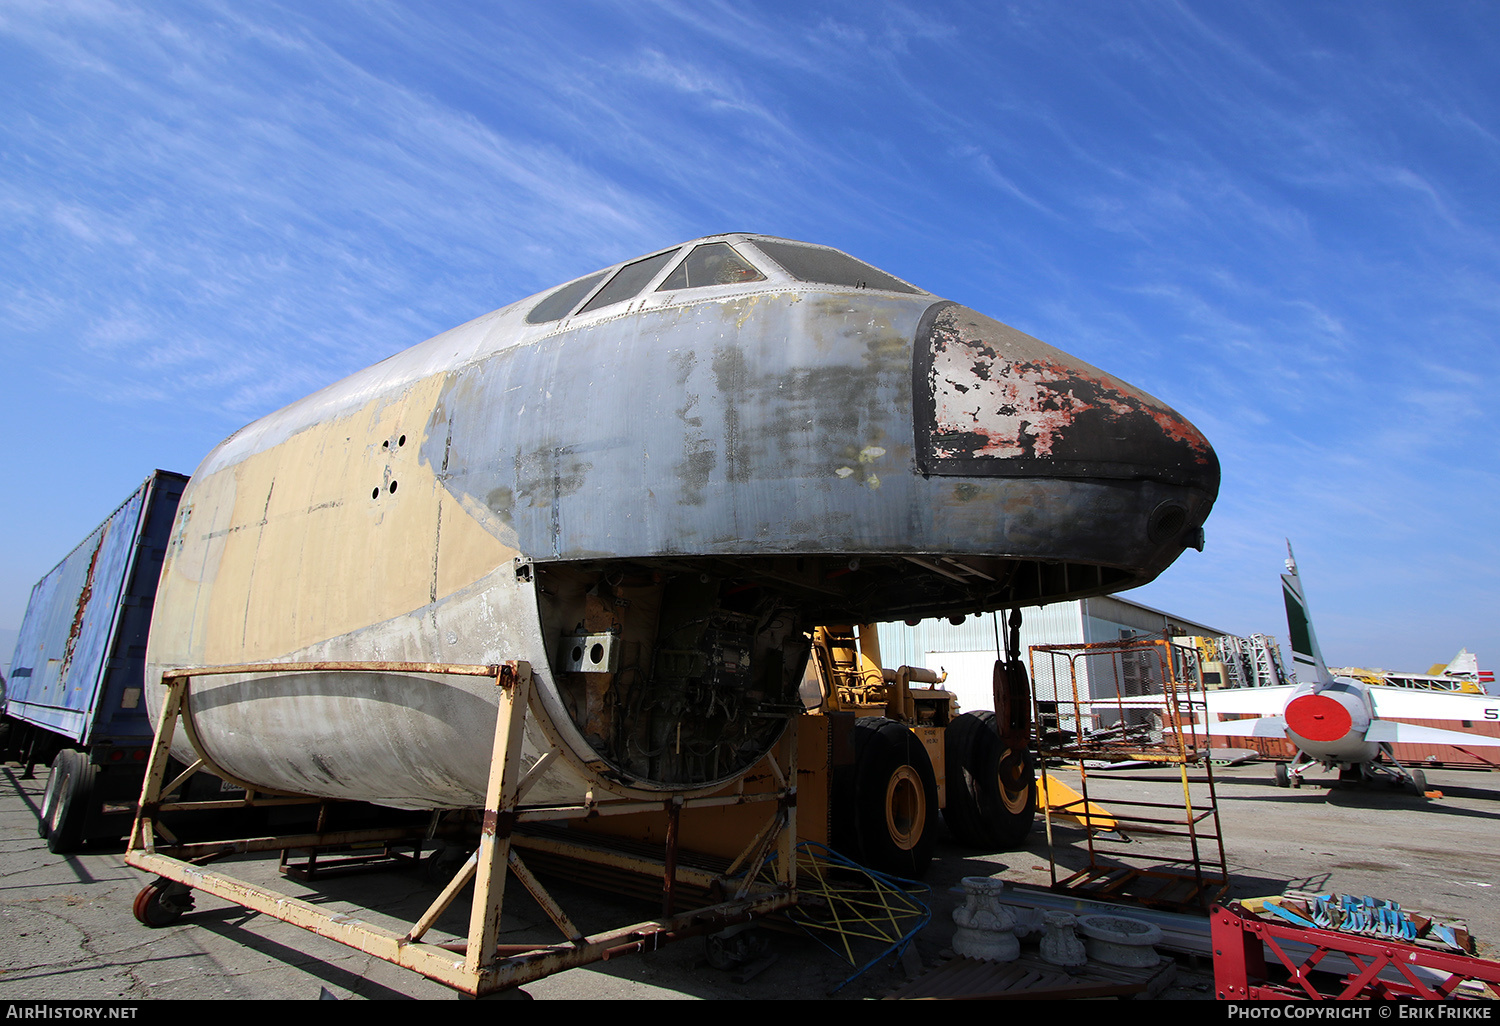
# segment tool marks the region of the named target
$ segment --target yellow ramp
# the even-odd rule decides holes
[[[1037,780],[1039,803],[1050,809],[1052,813],[1072,820],[1080,825],[1091,827],[1098,830],[1117,830],[1118,824],[1114,817],[1099,805],[1086,801],[1080,793],[1055,777],[1050,775]],[[1083,822],[1086,814],[1088,822]]]

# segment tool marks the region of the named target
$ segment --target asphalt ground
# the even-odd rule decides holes
[[[414,973],[273,919],[200,893],[194,910],[169,927],[148,930],[133,919],[131,902],[150,877],[123,864],[123,844],[65,857],[52,855],[36,831],[36,812],[46,781],[45,767],[27,781],[14,763],[0,769],[0,1001],[459,1000],[457,993]],[[1466,770],[1428,770],[1429,797],[1383,788],[1348,788],[1314,775],[1301,790],[1275,788],[1268,763],[1216,768],[1215,786],[1231,899],[1278,894],[1289,888],[1385,897],[1424,914],[1467,921],[1481,956],[1500,959],[1500,854],[1495,843],[1500,817],[1500,774]],[[572,970],[526,985],[510,997],[549,1000],[757,999],[854,1000],[885,996],[907,981],[910,963],[886,958],[847,984],[853,970],[821,945],[793,931],[769,934],[765,968],[748,979],[710,967],[699,939]],[[925,898],[933,914],[913,947],[923,967],[939,966],[950,949],[963,876],[992,876],[1039,888],[1091,865],[1082,830],[1054,818],[1051,845],[1040,816],[1025,850],[981,857],[940,836]],[[420,873],[385,871],[304,883],[280,876],[271,856],[217,862],[227,872],[403,931],[437,895],[437,885]],[[1089,772],[1090,798],[1143,816],[1182,802],[1182,783],[1172,768]],[[649,903],[557,882],[550,892],[586,932],[650,920],[656,911]],[[507,899],[502,942],[554,941],[558,935],[538,906],[518,888]],[[1124,864],[1152,865],[1179,853],[1182,841],[1126,832]],[[1182,960],[1170,998],[1212,999],[1212,970],[1205,960]],[[450,912],[435,929],[457,936],[464,932],[466,913]],[[1200,816],[1210,807],[1201,784],[1189,789]],[[1206,839],[1201,853],[1211,872],[1217,869],[1216,845]],[[1057,778],[1079,788],[1077,771],[1056,768]],[[1092,859],[1109,864],[1112,856],[1102,841]],[[867,946],[855,952],[861,961],[879,953]]]

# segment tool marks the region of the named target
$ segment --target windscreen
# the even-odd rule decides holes
[[[911,293],[920,291],[878,269],[835,250],[776,241],[757,239],[755,245],[784,268],[792,276],[806,282]]]
[[[713,286],[765,280],[765,276],[746,260],[727,243],[717,242],[696,246],[660,286],[657,291]]]
[[[616,274],[584,308],[580,313],[587,313],[609,305],[627,300],[637,295],[669,260],[677,254],[675,250],[638,260],[624,266]]]
[[[580,300],[591,291],[607,272],[600,272],[564,286],[554,292],[535,307],[525,318],[528,323],[539,324],[557,320],[567,315]]]

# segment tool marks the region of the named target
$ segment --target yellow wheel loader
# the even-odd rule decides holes
[[[906,879],[921,879],[931,859],[940,810],[951,835],[963,845],[988,853],[1016,848],[1026,840],[1036,812],[1038,790],[1030,748],[1031,704],[1025,669],[1017,658],[997,662],[993,680],[997,712],[958,710],[955,695],[941,688],[945,675],[918,668],[882,669],[874,626],[833,626],[815,628],[800,695],[805,716],[798,717],[796,818],[798,840],[825,845],[871,869]],[[682,811],[675,829],[676,845],[685,853],[732,862],[755,843],[765,821],[764,806],[728,804],[718,807]],[[572,825],[574,832],[617,836],[637,845],[670,845],[671,819],[660,811],[588,819]],[[764,765],[721,793],[725,798],[775,789],[777,776]]]
[[[875,624],[832,625],[816,628],[802,698],[811,713],[828,716],[836,753],[843,735],[852,743],[853,760],[834,758],[829,800],[833,846],[869,867],[906,878],[921,878],[930,862],[939,809],[952,836],[964,845],[988,852],[1007,850],[1022,843],[1030,831],[1037,807],[1037,790],[1030,744],[1031,702],[1024,668],[1018,659],[997,660],[993,681],[996,711],[959,711],[956,695],[940,687],[947,675],[905,666],[893,671],[882,667]]]

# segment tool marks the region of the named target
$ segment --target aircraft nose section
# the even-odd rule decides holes
[[[1152,534],[1196,533],[1218,493],[1220,474],[1218,458],[1202,433],[1181,415],[1152,396],[1048,344],[958,304],[939,303],[925,313],[915,338],[914,391],[917,455],[922,473],[957,476],[1148,480],[1185,488],[1190,498],[1158,519]]]

